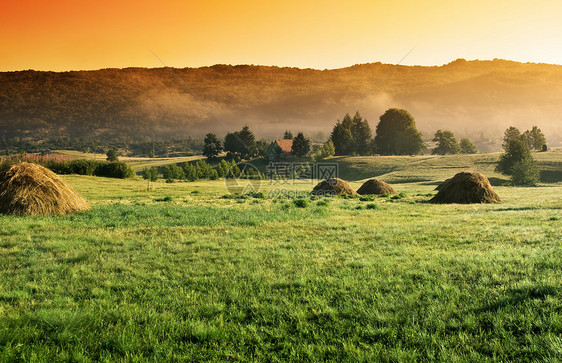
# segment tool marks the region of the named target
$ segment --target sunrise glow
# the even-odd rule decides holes
[[[441,65],[457,58],[476,59],[500,58],[526,62],[562,63],[562,22],[558,21],[562,10],[561,1],[434,1],[424,2],[409,0],[391,2],[385,1],[257,1],[253,0],[231,1],[220,0],[202,1],[81,1],[61,0],[4,2],[0,14],[0,32],[2,39],[0,71],[31,69],[56,71],[116,67],[159,67],[163,65],[150,51],[158,55],[165,64],[176,67],[194,67],[217,64],[256,64],[318,68],[338,68],[360,63],[374,62],[397,63],[411,48],[416,49],[402,62],[407,65]]]

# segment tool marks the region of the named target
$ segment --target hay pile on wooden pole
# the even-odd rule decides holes
[[[385,194],[397,194],[394,188],[390,185],[380,180],[374,179],[370,179],[363,184],[356,192],[361,195],[374,194],[378,195]]]
[[[319,183],[315,186],[311,194],[316,195],[328,195],[326,194],[335,195],[357,195],[357,192],[345,181],[341,179],[337,178],[330,178]]]
[[[451,178],[446,180],[437,187],[438,193],[429,201],[435,203],[460,203],[464,204],[473,203],[496,203],[502,201],[493,189],[488,179],[483,175],[479,173],[469,172],[461,172]]]
[[[51,171],[39,165],[28,163],[17,163],[0,171],[0,213],[5,214],[28,215],[39,215],[66,214],[90,209],[89,203],[59,177]]]

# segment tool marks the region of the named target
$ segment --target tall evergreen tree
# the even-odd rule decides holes
[[[369,155],[371,151],[372,133],[369,125],[366,119],[364,121],[357,111],[352,120],[351,131],[352,136],[353,140],[353,151],[360,155]]]
[[[240,154],[243,159],[248,159],[256,155],[257,152],[255,136],[248,126],[246,124],[239,133],[242,148]]]
[[[342,122],[338,121],[334,127],[332,131],[330,139],[333,143],[335,150],[335,155],[348,155],[352,153],[354,148],[353,145],[353,137],[351,129],[353,122],[349,114],[346,114]]]
[[[293,139],[292,150],[291,149],[292,154],[298,156],[298,157],[302,157],[308,154],[310,150],[310,140],[306,138],[302,132],[299,132],[295,138]]]
[[[510,141],[516,139],[521,139],[522,135],[518,128],[512,126],[505,130],[504,135],[502,146],[506,151],[506,147],[507,148]]]
[[[222,150],[222,146],[220,141],[214,133],[208,133],[205,137],[204,141],[203,154],[205,156],[210,159],[216,158],[220,153]]]
[[[293,139],[293,135],[291,131],[287,130],[284,133],[283,139]]]
[[[118,155],[119,157],[118,151],[116,147],[113,147],[109,149],[106,154],[106,160],[110,162],[114,162],[118,161]]]
[[[255,136],[248,126],[246,125],[239,131],[234,132],[230,132],[225,136],[224,145],[224,150],[229,152],[232,155],[237,155],[244,159],[248,159],[256,155],[257,152]]]

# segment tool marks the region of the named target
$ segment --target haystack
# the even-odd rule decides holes
[[[461,203],[465,204],[472,203],[493,203],[500,202],[501,198],[496,194],[487,178],[483,175],[479,173],[469,172],[461,172],[451,178],[446,180],[438,186],[439,192],[429,201],[436,203]]]
[[[357,191],[357,193],[362,195],[371,194],[375,194],[379,195],[384,194],[397,194],[394,188],[390,185],[380,180],[374,179],[370,179],[363,184]]]
[[[66,214],[86,210],[90,208],[89,204],[75,191],[59,177],[55,173],[39,165],[28,163],[19,163],[11,166],[0,171],[0,213],[5,214],[28,215],[39,215]]]
[[[319,183],[315,186],[311,194],[318,195],[325,195],[329,194],[334,195],[357,195],[357,192],[345,181],[341,179],[337,178],[330,178]]]

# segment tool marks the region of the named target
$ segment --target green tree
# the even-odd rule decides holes
[[[532,159],[532,156],[528,147],[526,143],[520,138],[512,138],[507,140],[504,148],[505,152],[500,155],[500,160],[496,168],[496,170],[504,174],[511,175],[513,171],[513,167],[515,163],[520,162],[527,159]]]
[[[521,139],[521,133],[518,128],[512,126],[505,130],[502,145],[503,149],[506,150],[510,141],[516,139]]]
[[[158,169],[155,167],[146,167],[142,169],[144,170],[143,171],[142,175],[144,179],[149,181],[156,182],[154,181],[158,180],[159,174]]]
[[[228,151],[233,155],[237,155],[244,159],[248,159],[256,155],[257,152],[255,136],[246,124],[240,131],[238,131],[231,133],[230,132],[225,136],[224,145],[224,150]]]
[[[185,175],[186,175],[186,179],[190,181],[194,181],[198,179],[199,179],[198,171],[197,170],[196,166],[190,163],[186,163],[183,167]]]
[[[222,149],[221,141],[220,141],[214,133],[208,133],[205,137],[204,141],[203,154],[205,156],[210,159],[214,159],[215,158],[221,153]]]
[[[351,132],[353,140],[353,150],[356,154],[361,155],[369,155],[371,152],[372,132],[368,123],[366,119],[364,120],[360,115],[358,111],[352,119]]]
[[[515,185],[536,185],[539,180],[540,176],[540,171],[538,166],[535,160],[531,157],[527,157],[522,160],[518,161],[513,164],[512,171],[512,180]]]
[[[256,155],[256,143],[255,136],[248,126],[246,124],[239,133],[239,136],[242,143],[241,158],[248,159]]]
[[[203,160],[199,160],[195,165],[196,166],[198,178],[203,179],[209,179],[210,175],[211,175],[212,167]]]
[[[299,132],[295,138],[293,140],[292,148],[291,153],[299,157],[302,157],[308,154],[310,150],[310,140],[306,138],[302,132]]]
[[[292,133],[290,132],[292,131],[286,130],[284,133],[283,139],[292,139],[294,138]]]
[[[106,154],[107,158],[107,161],[111,162],[115,162],[118,161],[118,151],[116,147],[113,147],[109,149]]]
[[[376,129],[376,136],[374,142],[376,152],[385,155],[413,155],[421,153],[425,148],[421,133],[417,130],[414,119],[406,110],[393,108],[388,110],[380,117],[380,121]]]
[[[470,139],[466,138],[462,138],[460,141],[460,153],[465,154],[473,154],[477,153],[477,151],[476,147],[472,141]]]
[[[158,169],[155,167],[144,167],[143,170],[142,175],[145,180],[147,180],[147,191],[150,190],[150,182],[154,182],[158,180],[159,174]]]
[[[546,145],[546,140],[545,136],[542,132],[541,129],[536,126],[532,126],[534,127],[529,131],[525,131],[522,136],[527,143],[528,147],[535,150],[542,150],[544,145]]]
[[[312,157],[312,161],[316,162],[330,156],[333,156],[335,152],[334,144],[333,144],[332,140],[329,140],[326,142],[313,153]]]
[[[172,165],[168,165],[164,167],[162,174],[163,174],[164,179],[169,180],[177,179],[180,180],[186,179],[186,176],[183,168],[177,165],[173,164]]]
[[[258,157],[265,157],[268,149],[271,143],[268,142],[262,139],[263,140],[260,140],[256,141],[256,153]]]
[[[437,130],[437,132],[435,133],[433,141],[437,143],[437,147],[432,150],[432,154],[446,155],[447,154],[458,154],[461,150],[460,146],[457,140],[454,135],[452,131],[447,131]]]
[[[354,149],[353,142],[353,135],[351,131],[353,121],[350,115],[346,114],[344,118],[341,122],[338,120],[332,131],[330,139],[333,143],[335,150],[335,155],[348,155],[352,153]]]

